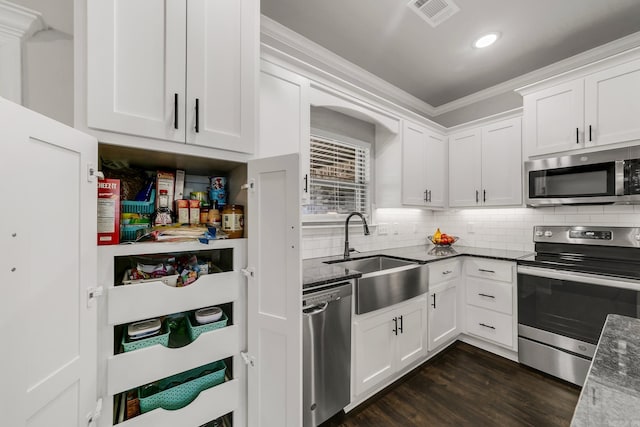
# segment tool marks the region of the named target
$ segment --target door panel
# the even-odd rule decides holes
[[[425,163],[427,144],[427,137],[426,130],[411,123],[405,122],[403,131],[402,152],[402,204],[409,205],[424,206],[426,203],[426,195],[427,187],[425,171],[427,169]]]
[[[87,426],[87,416],[96,404],[97,321],[95,304],[87,305],[87,289],[96,283],[97,250],[95,245],[96,227],[96,182],[88,177],[88,164],[97,165],[97,140],[0,98],[0,115],[7,120],[0,132],[6,151],[1,160],[0,167],[12,180],[0,180],[0,196],[5,200],[20,200],[20,209],[4,209],[2,227],[2,282],[11,284],[12,290],[0,299],[0,331],[6,343],[12,343],[3,354],[3,362],[0,366],[3,385],[0,395],[0,411],[3,415],[3,423],[13,426],[40,425]]]
[[[422,297],[413,302],[404,308],[399,312],[400,316],[399,325],[401,329],[398,334],[397,338],[398,344],[398,353],[397,358],[398,364],[397,371],[404,368],[425,355],[427,351],[426,337],[427,329],[427,314],[426,299]]]
[[[107,0],[87,2],[87,116],[88,126],[93,128],[181,142],[185,142],[184,109],[185,98],[186,12],[186,1],[150,1]],[[174,108],[177,94],[178,108]],[[177,130],[174,122],[177,117]]]
[[[479,129],[475,129],[471,131],[452,135],[449,139],[449,206],[454,207],[458,206],[460,207],[477,206],[480,204],[481,164],[481,135]]]
[[[360,395],[392,374],[395,370],[394,362],[396,353],[396,337],[393,331],[393,318],[397,316],[397,312],[391,311],[365,320],[358,320],[354,321],[355,353],[354,367],[355,371],[355,395]]]
[[[444,207],[446,202],[446,182],[448,166],[447,145],[447,140],[444,136],[431,132],[427,132],[426,149],[426,158],[423,167],[425,171],[428,194],[428,206],[437,207]]]
[[[429,295],[429,320],[428,324],[429,334],[429,351],[433,350],[446,342],[458,333],[457,318],[457,287],[455,283],[450,283]]]
[[[248,380],[249,399],[248,424],[252,426],[283,426],[297,427],[302,424],[302,284],[300,249],[301,241],[300,233],[299,158],[297,154],[284,156],[250,161],[248,168],[249,181],[252,186],[248,196],[248,218],[250,231],[248,268],[254,272],[248,283],[248,352],[254,363],[249,369]]]
[[[522,204],[522,190],[521,179],[522,173],[521,140],[521,121],[519,117],[514,119],[502,121],[493,125],[482,127],[482,200],[484,206],[517,205]]]

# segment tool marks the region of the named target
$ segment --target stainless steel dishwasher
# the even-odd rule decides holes
[[[311,290],[303,293],[303,427],[315,427],[337,413],[350,403],[351,320],[352,304],[352,282],[343,283],[319,290]]]

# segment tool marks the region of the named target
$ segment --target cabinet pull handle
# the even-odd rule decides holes
[[[451,270],[446,270],[448,271],[443,271],[442,274],[445,275],[451,274],[453,271]]]
[[[398,336],[398,318],[396,317],[393,318],[394,324],[394,329],[392,330],[396,336],[397,334]]]
[[[436,306],[436,294],[433,294],[432,296],[433,302],[432,301],[432,306],[435,310]]]
[[[476,190],[476,203],[480,202],[479,201],[479,192],[480,191]]]
[[[424,201],[427,202],[428,200],[427,196],[428,192],[428,190],[425,190],[424,193]]]
[[[174,129],[178,129],[179,124],[178,123],[178,116],[179,112],[178,107],[178,94],[176,93],[174,93]]]
[[[195,132],[198,133],[199,133],[199,100],[197,97],[195,100]]]
[[[478,271],[483,272],[495,274],[495,271],[491,270],[483,269],[479,268]]]
[[[482,323],[479,323],[480,326],[494,330],[495,330],[495,327]]]
[[[431,192],[432,194],[431,190],[428,190],[428,201],[431,202],[432,202],[432,201]]]
[[[589,125],[589,140],[591,143],[592,139],[592,127],[593,126]]]
[[[483,190],[483,203],[487,202],[486,201],[486,190]]]
[[[402,335],[403,331],[403,315],[402,315],[399,317],[400,321],[399,331]]]
[[[495,296],[482,293],[478,293],[479,296],[495,299]]]
[[[579,144],[579,128],[576,128],[576,144]]]
[[[307,193],[308,193],[308,174],[305,174],[304,179],[304,192]]]

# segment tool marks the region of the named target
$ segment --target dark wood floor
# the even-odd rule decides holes
[[[340,414],[327,421],[322,427],[366,427],[450,426],[568,426],[581,389],[572,385],[542,374],[513,362],[458,341],[442,353],[409,374],[397,383],[382,391],[348,414]]]

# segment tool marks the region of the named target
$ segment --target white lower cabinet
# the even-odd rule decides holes
[[[512,316],[507,315],[490,310],[483,309],[469,305],[467,308],[466,319],[467,333],[490,340],[508,347],[512,347],[513,343],[513,337]]]
[[[428,350],[431,351],[455,337],[459,333],[457,320],[458,316],[458,312],[457,308],[458,304],[458,287],[457,281],[449,281],[429,291],[428,322]]]
[[[244,276],[239,272],[246,264],[246,239],[215,241],[207,245],[196,243],[175,243],[109,246],[100,249],[98,275],[105,294],[99,305],[99,343],[98,378],[99,394],[103,400],[103,413],[99,420],[99,426],[150,427],[183,425],[197,427],[231,413],[233,425],[246,425],[245,370],[239,356],[246,343]],[[141,283],[123,284],[123,276],[127,269],[141,263],[158,265],[192,255],[196,256],[200,263],[217,272],[203,275],[186,287],[171,287],[159,281],[148,281]],[[127,324],[151,318],[162,319],[163,329],[168,335],[167,341],[124,352]],[[169,377],[184,385],[183,395],[163,396],[164,402],[160,407],[125,420],[121,414],[127,413],[127,396],[141,398],[148,385],[157,385],[157,394],[145,398],[149,402],[157,397]],[[193,378],[181,382],[174,376],[214,363],[220,365],[210,370],[219,372],[222,361],[226,369],[224,376],[205,386],[198,387]],[[227,320],[226,324],[218,328],[197,326],[193,311],[207,306],[220,306]],[[177,404],[179,409],[168,407]]]
[[[396,372],[401,370],[426,355],[426,336],[427,314],[426,297],[424,295],[393,307],[354,317],[353,330],[355,344],[353,361],[354,383],[354,395],[360,395]]]

